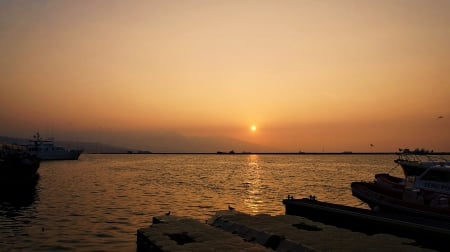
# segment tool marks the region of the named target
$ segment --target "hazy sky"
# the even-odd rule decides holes
[[[0,0],[0,136],[30,136],[37,130],[50,132],[60,138],[77,135],[80,139],[99,131],[103,136],[113,132],[143,132],[166,131],[188,136],[228,137],[287,151],[394,151],[400,147],[420,147],[450,152],[450,1],[433,0],[329,1],[304,0],[284,1],[211,0],[205,1],[111,1],[44,1]],[[251,125],[256,125],[256,131],[250,131]]]

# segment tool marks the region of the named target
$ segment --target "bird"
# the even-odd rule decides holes
[[[445,117],[441,116],[438,116],[437,119],[443,119]]]
[[[370,144],[370,147],[374,147],[374,145],[372,144]]]
[[[169,216],[171,213],[171,211],[167,211],[169,212],[165,213],[166,216]]]
[[[232,211],[233,210],[236,208],[230,206],[230,204],[228,204],[228,210]]]

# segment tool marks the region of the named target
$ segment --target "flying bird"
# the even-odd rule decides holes
[[[442,116],[438,116],[437,119],[441,119],[445,117]]]
[[[374,145],[372,144],[370,144],[370,147],[374,147]]]

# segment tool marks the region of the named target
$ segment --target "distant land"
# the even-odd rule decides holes
[[[235,150],[239,152],[244,152],[248,151],[257,152],[264,152],[265,150],[272,149],[275,153],[279,150],[239,140],[223,137],[198,137],[186,136],[173,132],[140,132],[135,133],[123,132],[116,132],[113,134],[108,134],[88,132],[76,133],[65,137],[59,136],[55,136],[55,144],[69,148],[80,148],[85,150],[85,153],[126,153],[129,151],[135,152],[148,151],[156,153],[214,153],[220,150]],[[0,137],[0,142],[3,139],[9,142],[17,141],[25,143],[32,137],[26,139],[15,137]],[[47,134],[40,134],[46,139]]]
[[[123,153],[127,153],[131,152],[134,153],[145,152],[141,150],[123,147],[115,146],[101,143],[93,142],[88,142],[66,141],[59,141],[55,140],[55,145],[60,146],[71,149],[83,149],[84,153],[109,153],[114,154]],[[30,139],[26,139],[6,137],[0,136],[0,143],[6,143],[23,145],[29,143]]]
[[[158,148],[158,151],[152,151],[151,149],[147,149],[121,146],[120,144],[108,144],[97,142],[79,141],[55,140],[55,145],[71,149],[83,149],[84,153],[95,154],[206,154],[229,155],[247,155],[251,154],[266,155],[385,155],[396,154],[396,152],[354,152],[350,151],[334,152],[306,152],[300,151],[296,152],[274,151],[267,152],[258,147],[258,146],[235,140],[230,140],[224,145],[233,146],[247,147],[247,149],[254,149],[258,150],[253,152],[231,148],[216,148],[222,143],[223,145],[223,139],[215,141],[207,141],[201,138],[187,139],[183,139],[175,138],[170,141],[178,141],[183,148],[178,148],[174,149],[168,148]],[[30,139],[17,138],[11,137],[0,136],[0,143],[6,143],[23,145],[29,143]],[[450,152],[433,152],[432,155],[450,155]],[[202,151],[189,151],[189,148],[195,149],[199,149]],[[164,147],[164,141],[160,141],[159,144]],[[169,140],[167,139],[158,139],[161,140]]]

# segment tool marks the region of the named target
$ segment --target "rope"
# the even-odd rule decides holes
[[[390,173],[396,168],[399,166],[398,162],[395,166],[394,164],[394,168],[393,166],[390,171],[387,172]]]

